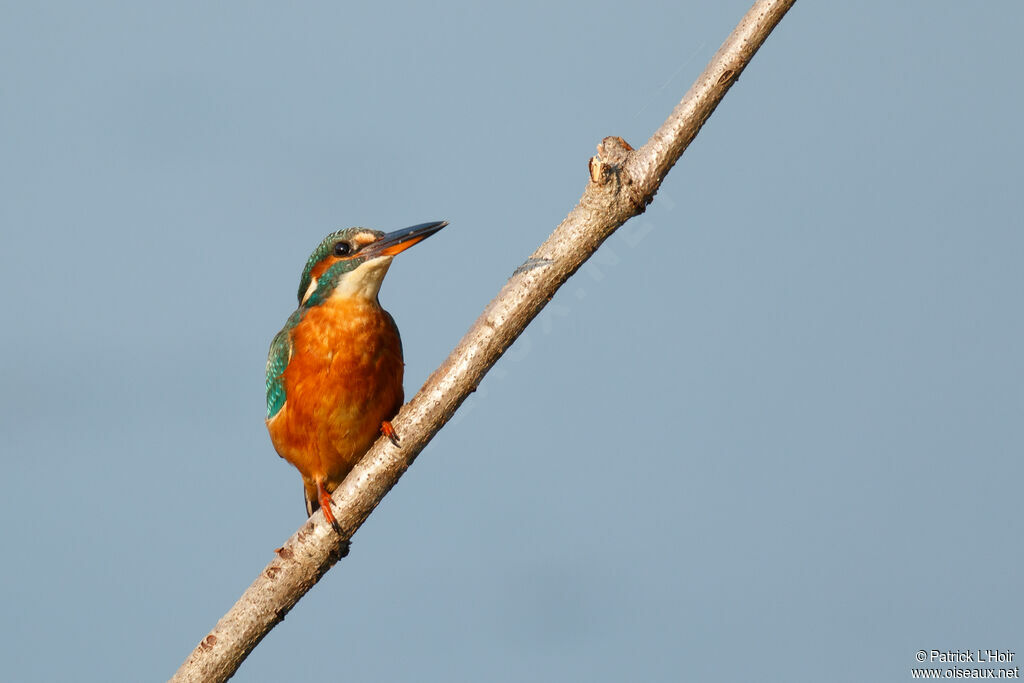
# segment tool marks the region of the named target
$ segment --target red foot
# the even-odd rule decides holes
[[[396,447],[400,447],[400,441],[398,435],[389,421],[383,421],[381,425],[381,431]]]
[[[331,508],[331,497],[324,487],[322,482],[318,481],[317,484],[319,503],[325,519],[333,528],[338,534],[342,533],[342,529],[336,519]]]

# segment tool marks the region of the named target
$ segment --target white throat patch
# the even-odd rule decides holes
[[[372,301],[376,301],[383,280],[393,260],[392,256],[374,258],[360,265],[354,270],[344,274],[331,294],[331,298],[348,298],[355,297]]]

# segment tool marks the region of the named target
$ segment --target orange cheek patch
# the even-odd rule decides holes
[[[333,265],[342,259],[338,257],[331,256],[324,259],[317,263],[311,271],[311,278],[319,281],[322,275]]]

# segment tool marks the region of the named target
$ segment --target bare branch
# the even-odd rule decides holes
[[[292,536],[231,609],[203,639],[171,680],[176,681],[223,681],[230,677],[249,653],[311,587],[342,557],[349,539],[423,449],[564,282],[588,259],[611,233],[631,217],[644,211],[667,174],[756,52],[796,0],[759,0],[748,12],[662,126],[638,151],[618,137],[605,138],[598,147],[598,155],[590,160],[590,180],[578,204],[530,258],[518,268],[452,352],[392,423],[403,438],[399,449],[383,437],[368,452],[333,495],[335,515],[345,533],[339,537],[318,512]]]

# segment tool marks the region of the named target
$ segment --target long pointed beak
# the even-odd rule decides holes
[[[388,233],[375,242],[363,248],[363,252],[367,257],[392,256],[397,254],[420,242],[448,225],[447,220],[420,224]]]

